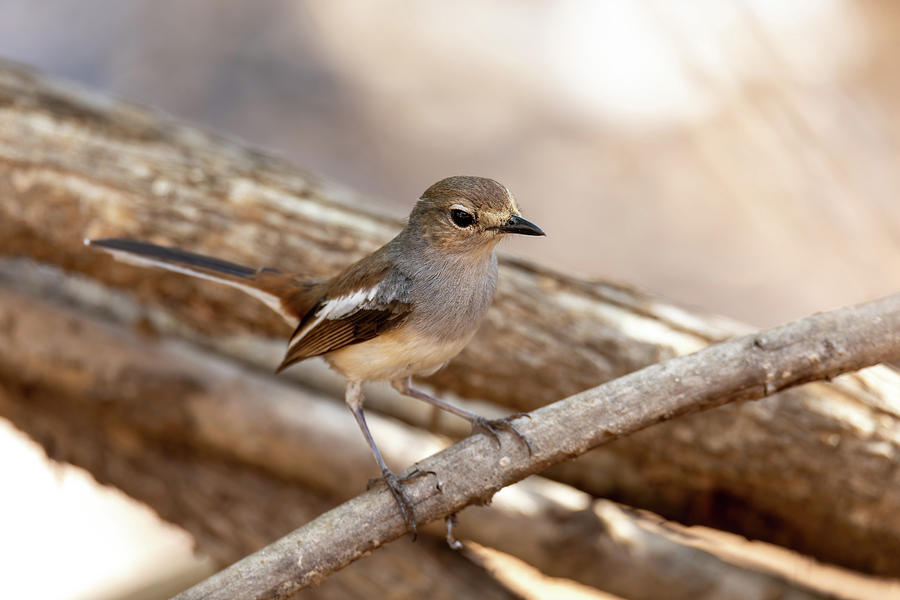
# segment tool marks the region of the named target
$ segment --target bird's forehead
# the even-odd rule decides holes
[[[518,214],[518,209],[515,199],[505,186],[494,180],[486,178],[469,176],[457,176],[444,179],[431,186],[423,193],[422,198],[436,201],[457,202],[468,204],[478,210],[493,212],[510,212]]]

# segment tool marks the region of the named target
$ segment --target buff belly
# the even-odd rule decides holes
[[[382,381],[398,379],[418,375],[428,375],[438,370],[461,351],[471,338],[472,334],[449,340],[438,340],[433,337],[418,333],[407,327],[383,334],[371,340],[348,346],[323,356],[330,366],[351,380]]]

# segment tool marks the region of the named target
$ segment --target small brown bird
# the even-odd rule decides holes
[[[531,449],[527,441],[509,422],[520,414],[491,421],[411,387],[410,377],[434,373],[460,352],[473,336],[494,297],[498,270],[494,247],[506,234],[545,235],[538,226],[523,218],[511,193],[494,179],[457,175],[440,181],[428,188],[413,208],[405,228],[387,244],[328,280],[307,280],[269,268],[255,269],[184,251],[128,239],[84,240],[87,245],[105,250],[121,260],[145,266],[155,266],[233,286],[257,298],[281,314],[295,329],[278,372],[309,357],[320,356],[347,379],[345,399],[356,419],[410,530],[417,530],[412,506],[402,489],[402,481],[386,465],[368,429],[363,411],[363,381],[389,381],[399,393],[422,400],[471,422],[474,430],[493,436],[499,445],[499,431],[509,430]]]

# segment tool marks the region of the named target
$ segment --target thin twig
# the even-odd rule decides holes
[[[419,477],[406,487],[420,522],[427,522],[457,512],[470,504],[487,503],[497,490],[547,467],[664,420],[735,401],[758,399],[789,387],[900,358],[900,294],[857,306],[816,315],[765,332],[745,336],[646,368],[532,412],[531,418],[519,421],[519,428],[532,441],[532,456],[516,441],[505,438],[502,447],[483,435],[474,435],[419,463],[416,468],[437,473],[434,477]],[[404,534],[406,529],[389,492],[378,487],[347,502],[176,597],[180,600],[240,598],[284,598],[304,587],[317,582],[370,551]]]

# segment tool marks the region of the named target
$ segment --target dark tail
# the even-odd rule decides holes
[[[157,264],[163,268],[171,268],[176,265],[188,269],[194,269],[209,275],[215,275],[227,278],[245,279],[256,274],[257,270],[245,266],[215,258],[189,252],[174,248],[161,246],[137,240],[118,238],[92,240],[86,239],[85,244],[92,247],[96,247],[111,253],[118,258],[122,258],[121,253],[129,255],[142,261]]]
[[[294,277],[270,268],[256,269],[223,260],[169,247],[165,247],[137,240],[118,238],[95,239],[84,239],[85,245],[97,248],[109,253],[122,262],[148,267],[156,267],[214,281],[237,288],[253,296],[280,314],[294,326],[313,303],[319,281],[300,281]]]

